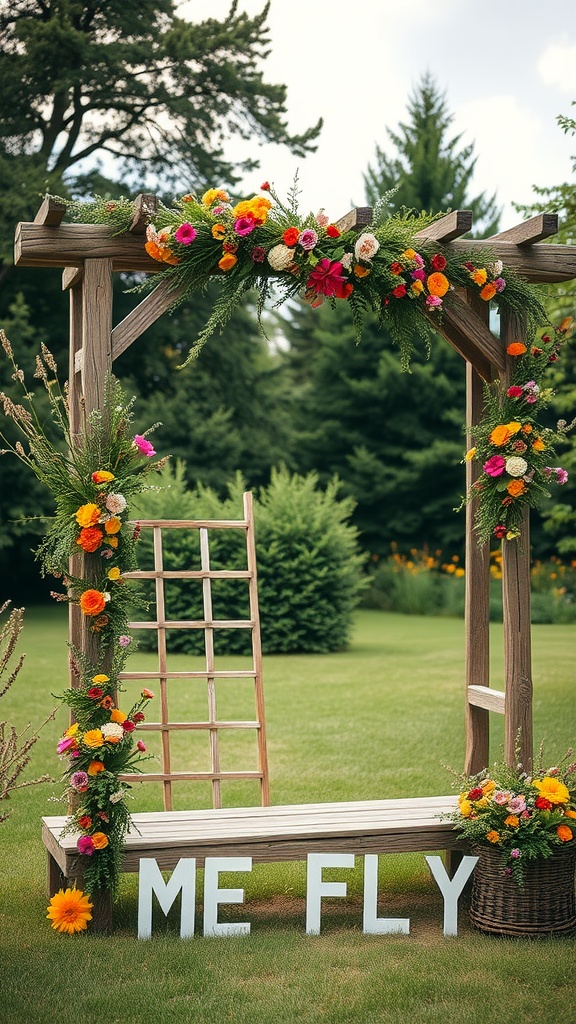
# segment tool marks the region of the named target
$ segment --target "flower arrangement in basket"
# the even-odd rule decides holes
[[[471,430],[474,446],[466,452],[465,460],[478,462],[483,470],[465,500],[477,499],[475,522],[479,542],[486,542],[492,537],[509,541],[518,538],[525,508],[538,507],[543,498],[550,497],[549,485],[554,484],[564,485],[568,479],[568,472],[557,464],[556,447],[576,424],[560,420],[554,429],[543,424],[541,414],[554,394],[553,390],[545,385],[545,378],[550,365],[556,362],[563,344],[572,330],[573,320],[569,316],[555,329],[541,330],[537,344],[529,346],[518,340],[510,344],[506,352],[515,361],[511,384],[505,389],[498,380],[492,387],[485,387],[485,413],[480,423]]]
[[[512,877],[521,888],[525,879],[527,865],[532,861],[549,858],[559,848],[576,848],[576,761],[570,761],[573,751],[569,750],[560,763],[548,768],[543,768],[543,750],[541,746],[534,770],[528,773],[520,763],[512,767],[504,762],[496,762],[491,767],[474,776],[457,776],[461,788],[457,810],[448,815],[456,830],[475,848],[488,847],[500,852],[503,875]]]
[[[61,437],[56,444],[48,438],[7,336],[1,331],[0,341],[13,370],[12,378],[21,384],[26,405],[17,404],[5,394],[0,394],[5,415],[14,422],[22,439],[12,443],[0,434],[4,447],[0,454],[14,454],[51,490],[56,509],[37,553],[43,571],[61,579],[66,592],[53,592],[53,597],[79,605],[88,633],[94,637],[94,655],[71,647],[71,657],[79,679],[79,687],[66,690],[60,697],[75,719],[58,742],[57,753],[64,761],[66,792],[75,806],[65,830],[78,832],[77,852],[84,860],[83,874],[88,896],[76,890],[62,891],[52,899],[49,914],[54,928],[71,933],[86,928],[91,908],[89,897],[102,890],[116,894],[123,845],[130,818],[125,799],[129,787],[119,776],[137,772],[147,746],[134,735],[145,717],[144,709],[155,694],[145,688],[127,712],[119,708],[120,676],[133,643],[128,631],[128,611],[138,599],[137,588],[128,585],[123,574],[136,568],[135,548],[140,528],[129,521],[129,500],[142,491],[151,472],[161,469],[166,459],[154,460],[156,453],[147,436],[132,433],[132,402],[127,400],[118,381],[111,377],[106,380],[103,410],[90,413],[79,435],[71,436],[66,392],[60,389],[55,361],[45,345],[37,359],[35,376],[42,380],[48,394],[52,419]]]
[[[404,368],[408,366],[416,334],[429,341],[456,286],[477,286],[481,299],[526,317],[530,338],[547,317],[534,289],[492,256],[486,247],[483,265],[477,265],[477,249],[451,249],[425,237],[425,229],[438,217],[407,210],[391,215],[387,203],[394,190],[375,204],[371,223],[359,234],[354,230],[341,230],[323,210],[303,216],[299,211],[297,178],[284,203],[267,180],[260,187],[261,194],[235,202],[223,188],[210,188],[200,196],[190,192],[167,206],[161,202],[147,224],[145,249],[159,264],[160,275],[174,285],[174,305],[214,280],[220,283],[221,295],[189,358],[196,354],[214,330],[221,330],[246,292],[254,288],[259,293],[258,310],[259,317],[274,286],[281,295],[276,304],[297,296],[313,306],[344,301],[349,304],[359,340],[366,314],[372,310],[398,343]],[[89,202],[61,200],[71,221],[108,224],[116,234],[128,230],[135,213],[134,204],[124,197],[114,200],[96,197]]]

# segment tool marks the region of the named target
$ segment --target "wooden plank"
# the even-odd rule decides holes
[[[254,625],[253,621],[243,620],[215,620],[211,621],[201,620],[159,620],[155,621],[143,622],[130,622],[128,626],[132,629],[204,629],[218,629],[222,628],[231,629],[252,629]]]
[[[56,267],[79,266],[88,258],[111,259],[114,271],[142,271],[148,273],[156,273],[163,267],[146,253],[141,236],[127,234],[113,236],[112,229],[106,225],[82,224],[61,224],[58,229],[31,222],[22,222],[17,225],[15,236],[15,264],[19,266],[40,267]]]
[[[433,240],[446,243],[469,232],[472,227],[473,215],[471,210],[458,210],[450,212],[415,235],[415,239],[429,240]]]
[[[487,241],[498,240],[512,242],[518,245],[531,245],[545,238],[550,237],[558,232],[559,220],[557,213],[541,213],[522,223],[491,236]]]
[[[484,709],[505,715],[505,693],[487,686],[475,685],[470,685],[467,689],[467,693],[468,703],[479,709]],[[464,769],[471,774],[475,774],[488,766],[488,757],[487,753],[479,767],[468,768]]]
[[[154,194],[143,193],[136,196],[134,203],[134,214],[133,219],[129,227],[129,232],[135,235],[141,235],[145,234],[147,225],[157,212],[158,206],[158,199]]]
[[[82,265],[78,267],[67,267],[63,270],[62,277],[62,290],[65,291],[78,285],[82,281],[84,269]]]
[[[164,279],[112,330],[112,355],[113,361],[123,352],[175,302],[183,290],[182,287],[175,287],[174,282]]]
[[[451,293],[450,302],[444,305],[440,321],[433,313],[428,314],[428,320],[435,328],[459,353],[465,360],[471,364],[482,379],[492,380],[492,364],[503,370],[505,363],[502,342],[492,334],[479,314],[458,295]]]
[[[57,202],[54,197],[46,196],[43,201],[34,219],[35,224],[53,227],[58,227],[61,223],[65,215],[66,209],[66,204]]]
[[[82,319],[83,338],[82,343],[83,354],[82,383],[86,411],[88,415],[93,409],[104,409],[104,386],[106,375],[112,368],[110,337],[112,317],[112,261],[108,259],[86,259],[84,269]]]
[[[223,678],[227,679],[236,678],[254,678],[255,672],[252,670],[231,670],[227,671],[215,671],[213,674],[214,678]],[[171,671],[164,672],[164,677],[169,679],[206,678],[206,671],[183,671],[179,672]],[[120,674],[119,678],[124,679],[131,679],[150,680],[158,678],[158,672],[150,671],[127,671]]]
[[[464,258],[472,251],[472,257],[476,258],[474,250],[478,251],[478,262],[484,261],[483,250],[488,249],[495,260],[502,260],[503,264],[509,266],[531,283],[558,283],[576,278],[576,246],[547,243],[528,245],[518,245],[513,242],[494,240],[455,239],[447,245],[450,249]]]
[[[354,208],[334,223],[342,234],[351,230],[358,230],[371,224],[373,211],[372,207],[362,207],[358,208]]]
[[[242,720],[229,721],[219,720],[216,719],[203,722],[166,722],[165,724],[160,722],[148,722],[139,724],[139,730],[158,731],[163,729],[170,730],[196,730],[219,729],[260,729],[262,724],[258,721]]]
[[[132,579],[154,579],[161,576],[164,579],[243,579],[248,580],[252,579],[252,573],[246,570],[212,570],[208,571],[202,570],[135,570],[129,572],[123,573],[123,578]]]
[[[243,505],[244,519],[249,523],[246,536],[247,548],[247,564],[250,575],[249,596],[250,617],[254,624],[251,647],[255,674],[255,698],[257,719],[260,723],[260,730],[258,734],[258,765],[262,774],[261,793],[261,804],[270,805],[270,793],[265,722],[265,711],[261,638],[257,583],[257,569],[254,524],[253,496],[251,492],[245,492],[243,496]]]
[[[139,526],[143,528],[153,528],[196,529],[204,528],[209,529],[248,529],[248,523],[244,520],[171,520],[162,519],[154,520],[142,519],[138,520],[130,521],[130,525]]]

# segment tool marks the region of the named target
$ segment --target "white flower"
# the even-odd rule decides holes
[[[330,222],[329,217],[325,213],[323,207],[316,216],[316,222],[318,226],[323,227],[327,227]]]
[[[283,244],[278,244],[272,248],[268,254],[268,262],[274,270],[279,271],[288,269],[293,264],[294,250]]]
[[[122,513],[126,509],[127,503],[123,495],[119,493],[114,493],[107,495],[105,503],[108,511],[115,515]]]
[[[111,740],[115,742],[123,738],[125,734],[124,730],[121,724],[114,722],[103,723],[101,727],[102,734],[105,740]]]
[[[109,796],[109,801],[114,804],[120,802],[124,796],[127,791],[123,789],[116,791]]]
[[[513,477],[523,477],[529,467],[526,460],[518,456],[514,456],[507,459],[505,467],[507,473]]]
[[[340,261],[342,265],[346,270],[350,270],[352,263],[352,257],[353,259],[352,253],[346,253],[341,257]]]
[[[370,262],[380,247],[380,244],[375,236],[371,233],[363,233],[357,240],[355,246],[355,255],[357,260],[361,260],[365,262]]]

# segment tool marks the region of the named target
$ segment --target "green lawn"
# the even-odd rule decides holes
[[[245,905],[222,909],[222,916],[252,922],[252,934],[246,938],[208,939],[201,938],[201,888],[199,884],[197,938],[179,940],[177,914],[155,918],[154,939],[145,943],[136,940],[137,877],[124,876],[113,938],[57,935],[45,920],[44,851],[40,838],[40,816],[62,812],[55,745],[65,720],[63,712],[42,731],[28,774],[53,773],[56,783],[22,791],[12,799],[13,816],[0,827],[0,951],[2,958],[0,1017],[4,1024],[16,1022],[73,1024],[85,1017],[112,1022],[234,1022],[238,1024],[336,1024],[410,1021],[419,1024],[477,1024],[492,1017],[501,1023],[532,1022],[574,1024],[576,1014],[570,980],[575,940],[500,940],[472,933],[462,905],[457,939],[442,938],[442,899],[421,855],[380,857],[380,915],[411,918],[410,936],[362,936],[361,862],[359,857],[346,900],[325,901],[321,937],[304,936],[304,865],[257,865],[252,872],[222,883],[246,888]],[[442,762],[461,768],[463,757],[463,626],[460,620],[408,617],[365,611],[358,614],[350,651],[332,656],[268,656],[264,668],[273,803],[413,796],[449,792],[450,781]],[[576,634],[570,626],[535,626],[533,632],[535,737],[545,737],[548,759],[556,760],[576,737],[575,688]],[[51,695],[67,685],[66,610],[55,608],[28,611],[20,648],[28,653],[25,669],[0,706],[1,717],[20,725],[39,722],[54,704]],[[210,798],[203,786],[183,785],[177,794],[177,806],[206,806]],[[160,807],[157,788],[152,783],[135,789],[134,810]],[[224,794],[226,804],[256,801],[256,792],[248,786],[230,783]],[[500,630],[493,626],[494,686],[502,684]],[[493,757],[500,755],[502,721],[493,722]],[[174,694],[175,713],[187,718],[185,693]],[[151,656],[135,655],[129,667],[151,665]],[[241,745],[225,753],[231,759],[248,756]]]

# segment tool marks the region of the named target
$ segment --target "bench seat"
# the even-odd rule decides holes
[[[195,858],[199,867],[206,857],[250,856],[255,863],[305,859],[308,853],[335,852],[351,852],[358,854],[466,850],[465,846],[450,822],[440,817],[457,808],[457,796],[448,796],[334,803],[135,813],[125,843],[122,872],[138,872],[140,858],[155,858],[163,871],[173,869],[180,858]],[[63,879],[81,878],[85,858],[77,853],[77,833],[62,834],[67,817],[43,817],[43,839],[48,855],[48,884],[51,896],[60,887]]]

